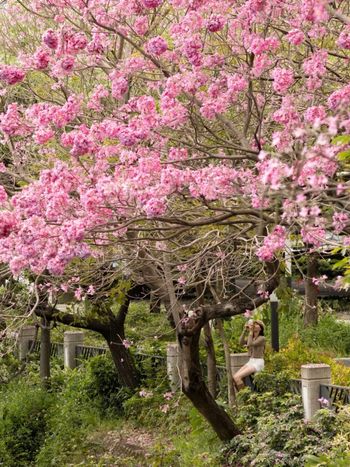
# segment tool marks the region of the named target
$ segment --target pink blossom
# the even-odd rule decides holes
[[[143,35],[145,35],[148,29],[148,20],[147,16],[142,16],[144,17],[137,17],[135,20],[133,27],[136,33],[142,36]]]
[[[350,28],[348,27],[343,31],[342,31],[338,38],[337,43],[338,46],[345,49],[350,49]]]
[[[332,224],[334,228],[334,233],[339,234],[348,225],[349,221],[349,217],[347,213],[343,212],[338,212],[333,214],[333,220]]]
[[[207,20],[206,25],[208,30],[213,33],[216,32],[220,31],[224,26],[225,22],[225,18],[223,16],[217,15],[213,15]]]
[[[195,66],[199,66],[201,63],[202,59],[201,52],[203,47],[203,43],[201,37],[197,34],[192,35],[192,36],[185,40],[184,44],[183,49],[185,55],[188,59],[191,64]]]
[[[312,279],[312,283],[317,286],[324,284],[325,282],[328,278],[326,275],[323,275],[319,277],[313,277]]]
[[[89,286],[87,290],[87,295],[90,295],[91,296],[95,294],[96,292],[96,291],[93,285],[89,285]]]
[[[6,202],[8,200],[8,196],[6,191],[2,185],[0,185],[0,204],[2,204]]]
[[[42,48],[38,48],[33,57],[33,61],[35,68],[39,70],[43,70],[47,68],[50,62],[50,55],[46,49]]]
[[[293,71],[288,69],[280,68],[275,68],[272,72],[272,77],[274,81],[273,83],[273,87],[275,91],[282,94],[286,93],[286,92],[293,83],[294,81]]]
[[[165,213],[166,209],[166,203],[164,199],[150,198],[147,202],[143,207],[143,209],[148,217],[153,217],[161,215]]]
[[[319,398],[318,400],[321,406],[321,407],[325,408],[323,407],[329,407],[330,404],[328,399],[327,399],[323,397]]]
[[[158,56],[164,53],[167,49],[168,48],[167,43],[162,37],[158,36],[154,37],[147,42],[146,46],[146,50],[150,53],[155,55]]]
[[[304,73],[308,76],[316,78],[322,77],[326,71],[326,65],[328,54],[325,50],[320,50],[313,53],[309,58],[305,60],[302,66]]]
[[[34,133],[33,137],[36,143],[41,144],[45,144],[54,137],[55,134],[53,130],[49,128],[40,128]]]
[[[321,227],[313,226],[306,226],[301,229],[301,235],[303,240],[305,244],[309,244],[314,246],[317,247],[321,245],[324,240],[326,234],[325,230]]]
[[[328,101],[328,105],[330,109],[334,110],[339,107],[349,105],[350,101],[350,84],[349,84],[336,91],[329,96]]]
[[[275,254],[278,250],[282,250],[285,246],[287,234],[285,227],[277,225],[271,233],[265,237],[263,242],[263,246],[258,249],[257,255],[261,261],[270,261],[274,258]]]
[[[19,82],[23,81],[23,80],[25,76],[25,71],[19,68],[14,66],[0,65],[0,81],[4,81],[5,83],[9,85],[13,85]]]
[[[173,392],[167,392],[163,394],[163,397],[167,400],[171,400],[173,398],[174,394]]]
[[[84,49],[87,45],[87,39],[84,33],[80,32],[75,34],[70,35],[67,42],[68,42],[68,49],[72,52],[76,52]]]
[[[58,38],[56,33],[51,29],[49,29],[43,34],[42,39],[45,45],[51,49],[56,49],[58,45]]]
[[[116,99],[121,99],[128,89],[128,80],[124,77],[122,76],[114,78],[113,74],[112,76],[111,74],[112,82],[112,96]]]
[[[297,29],[292,29],[292,30],[288,32],[287,37],[288,41],[292,44],[296,46],[300,45],[304,40],[305,38],[304,34],[301,30]]]
[[[305,120],[309,123],[310,123],[314,124],[319,122],[320,123],[325,119],[326,115],[326,114],[325,110],[323,106],[312,106],[314,107],[310,107],[304,112]]]
[[[79,301],[81,301],[83,299],[83,295],[84,289],[83,291],[82,287],[79,287],[75,290],[74,295],[75,299]]]
[[[18,136],[22,135],[23,136],[27,133],[28,127],[22,122],[22,118],[19,112],[18,104],[13,103],[8,106],[6,113],[0,115],[0,130],[4,133],[10,136]]]
[[[253,314],[252,310],[249,310],[247,309],[244,314],[244,317],[249,319],[250,318],[254,315]]]
[[[156,8],[160,6],[163,2],[163,0],[141,0],[143,5],[147,8]]]
[[[122,342],[122,345],[127,349],[131,347],[132,345],[132,341],[131,343],[128,339],[124,339]]]

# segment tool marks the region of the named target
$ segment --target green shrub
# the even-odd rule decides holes
[[[88,360],[83,370],[83,375],[82,390],[86,392],[87,397],[100,412],[103,416],[110,416],[121,415],[123,411],[123,402],[130,397],[131,397],[134,391],[124,387],[120,383],[114,364],[110,358],[106,356],[98,356]]]
[[[91,402],[86,392],[86,382],[83,371],[75,370],[67,373],[62,391],[57,395],[55,403],[47,420],[47,430],[44,443],[36,459],[36,465],[42,467],[61,465],[66,465],[67,460],[72,461],[76,460],[87,451],[89,447],[86,440],[87,434],[92,428],[98,426],[100,420],[99,411]]]
[[[311,349],[304,344],[299,338],[295,337],[288,342],[290,343],[278,353],[266,353],[266,371],[274,374],[278,374],[282,371],[294,378],[300,378],[300,369],[301,365],[309,363],[324,363],[330,365],[332,377],[332,383],[337,385],[350,386],[350,368],[336,362],[331,355],[316,349]]]
[[[303,410],[300,397],[287,393],[282,396],[276,396],[274,392],[256,393],[251,393],[246,389],[239,394],[239,401],[240,407],[238,421],[242,434],[234,438],[224,452],[224,457],[228,465],[264,467],[276,466],[291,467],[304,466],[307,456],[325,453],[331,446],[332,440],[337,431],[336,415],[328,410],[320,410],[318,417],[314,423],[304,423],[303,418]]]
[[[44,441],[47,424],[47,418],[54,401],[54,396],[39,386],[22,385],[18,380],[9,385],[1,392],[0,409],[0,464],[10,467],[28,466],[32,464]]]

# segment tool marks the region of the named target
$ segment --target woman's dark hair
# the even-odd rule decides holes
[[[259,324],[259,323],[255,321],[255,325],[256,324],[258,325],[260,329],[259,336],[264,336],[264,327]]]

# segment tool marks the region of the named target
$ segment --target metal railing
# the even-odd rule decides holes
[[[81,346],[76,346],[76,357],[79,358],[86,359],[97,356],[106,354],[108,349],[104,347],[100,347],[88,346],[83,345]]]
[[[290,379],[289,382],[289,388],[290,392],[294,394],[301,395],[302,393],[302,383],[301,379]]]
[[[345,405],[350,404],[350,387],[339,386],[335,385],[328,385],[320,384],[320,398],[327,399],[330,408],[336,411],[338,411],[340,405]]]
[[[63,356],[63,344],[61,343],[50,343],[50,356],[54,356],[59,357]],[[29,341],[29,348],[30,346],[32,352],[40,352],[40,341]]]

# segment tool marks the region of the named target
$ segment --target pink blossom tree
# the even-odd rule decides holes
[[[0,167],[9,180],[18,180],[14,194],[5,187],[0,191],[0,261],[8,263],[15,276],[26,268],[37,274],[48,272],[59,277],[74,258],[100,257],[121,250],[132,266],[131,273],[139,277],[164,299],[176,327],[180,351],[183,390],[223,440],[238,434],[235,424],[212,398],[201,376],[198,348],[201,329],[212,319],[232,316],[261,305],[278,283],[278,270],[289,235],[299,240],[309,255],[332,243],[348,246],[349,207],[347,198],[348,184],[343,170],[349,141],[338,136],[349,133],[350,85],[348,81],[350,21],[346,14],[349,1],[340,2],[340,6],[326,0],[242,0],[235,2],[220,0],[135,0],[110,2],[106,0],[11,0],[3,11],[12,20],[4,42],[12,55],[17,50],[17,59],[0,64],[1,102],[0,131],[7,158]],[[193,286],[200,284],[212,290],[217,303],[183,309],[175,289],[184,285]],[[243,290],[232,293],[232,275],[252,269],[265,280],[259,295],[251,296]],[[10,33],[14,22],[33,24],[30,39]]]

